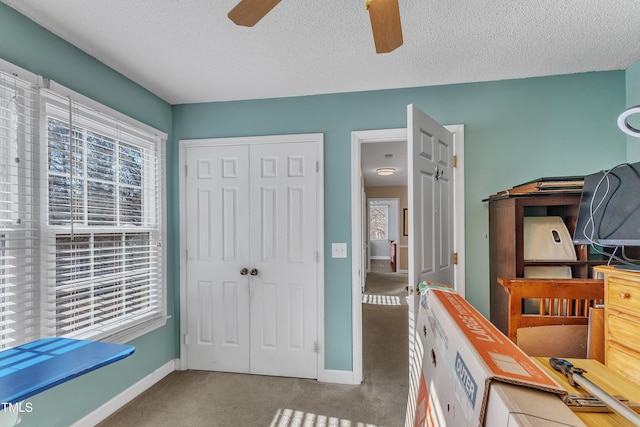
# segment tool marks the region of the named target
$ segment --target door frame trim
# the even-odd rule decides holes
[[[407,142],[407,128],[353,131],[351,153],[352,160],[351,173],[352,182],[351,189],[351,246],[352,268],[352,335],[353,339],[352,360],[352,384],[361,384],[363,377],[362,318],[361,264],[363,255],[360,249],[360,243],[363,238],[360,225],[362,220],[361,181],[361,145],[367,143],[394,142]],[[457,165],[454,171],[454,251],[458,253],[458,264],[454,267],[455,283],[455,289],[461,296],[465,297],[465,234],[464,221],[465,217],[464,202],[464,125],[450,125],[444,127],[454,134],[454,153],[457,157]]]
[[[316,171],[316,193],[317,213],[316,236],[317,271],[316,278],[317,282],[316,297],[317,306],[316,331],[319,350],[317,364],[317,378],[321,378],[324,374],[324,290],[325,286],[324,275],[324,144],[324,133],[311,133],[307,134],[298,134],[234,137],[191,139],[179,139],[178,162],[179,168],[178,172],[179,178],[178,183],[180,228],[180,281],[179,285],[180,305],[180,360],[177,368],[181,370],[188,370],[186,343],[188,331],[187,326],[187,303],[186,286],[187,280],[186,227],[185,219],[186,199],[186,191],[184,191],[186,183],[186,150],[191,147],[237,145],[248,145],[278,143],[309,142],[315,143],[317,164]]]

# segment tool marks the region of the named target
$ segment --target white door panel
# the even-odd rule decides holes
[[[409,230],[409,277],[410,285],[417,289],[419,282],[424,281],[437,282],[454,286],[453,247],[453,189],[452,180],[453,134],[412,104],[407,107],[408,159]],[[416,311],[418,302],[416,297],[413,306]]]
[[[418,271],[420,275],[429,274],[436,270],[435,259],[434,253],[430,250],[430,246],[435,239],[434,232],[435,228],[433,225],[435,218],[434,210],[435,205],[433,195],[435,194],[434,173],[431,171],[422,169],[420,172],[418,194],[425,195],[425,197],[415,199],[415,203],[418,205],[419,211],[416,217],[419,222],[416,226],[417,233],[419,233],[422,238],[415,242],[416,245],[415,252],[419,266]]]
[[[317,354],[313,348],[317,338],[316,283],[317,270],[316,247],[316,151],[314,143],[274,144],[254,146],[251,150],[251,165],[260,165],[251,169],[258,175],[252,179],[251,194],[252,207],[251,230],[252,239],[251,252],[252,267],[258,269],[258,274],[252,278],[251,320],[251,368],[254,373],[273,375],[284,375],[288,370],[293,376],[315,378],[317,374]]]
[[[454,286],[453,263],[453,243],[454,239],[453,226],[453,172],[452,168],[453,150],[453,135],[447,130],[443,128],[446,134],[441,134],[437,141],[438,153],[437,159],[438,167],[437,191],[438,201],[439,223],[437,229],[439,231],[437,239],[438,255],[439,264],[438,269],[443,274],[443,280],[447,280],[446,284]]]
[[[409,284],[414,288],[413,302],[410,306],[409,342],[410,346],[410,367],[421,366],[420,354],[412,349],[416,328],[419,299],[418,294],[418,286],[421,281],[426,281],[447,284],[454,287],[453,248],[453,189],[452,157],[453,153],[453,134],[413,105],[407,107],[407,124],[409,220]],[[410,375],[410,393],[416,392],[418,380]],[[408,410],[405,425],[413,425],[414,421],[412,412]]]
[[[197,369],[317,378],[317,289],[318,285],[317,244],[317,142],[287,142],[191,147],[186,149],[187,175],[185,183],[186,190],[187,270],[188,368]],[[240,274],[243,268],[247,268],[247,274]]]
[[[249,359],[246,350],[249,343],[248,305],[249,299],[249,276],[241,276],[238,265],[248,262],[249,254],[247,248],[240,243],[248,239],[248,199],[249,171],[247,146],[239,149],[228,147],[197,147],[187,149],[186,154],[187,169],[186,186],[189,195],[186,199],[187,261],[188,272],[187,279],[188,328],[189,332],[188,364],[191,369],[218,370],[244,373],[249,367]]]

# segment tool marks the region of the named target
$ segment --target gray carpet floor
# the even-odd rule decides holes
[[[391,273],[369,273],[365,294],[398,297],[399,305],[369,304],[363,304],[363,382],[359,385],[344,385],[320,383],[314,380],[198,371],[175,371],[160,381],[102,423],[99,427],[130,426],[207,426],[340,427],[404,427],[408,388],[408,312],[405,298],[407,275]]]

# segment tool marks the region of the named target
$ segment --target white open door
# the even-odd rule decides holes
[[[454,238],[453,219],[454,208],[453,185],[453,161],[454,135],[411,103],[407,108],[408,198],[409,222],[409,247],[408,274],[409,288],[413,287],[413,301],[409,303],[410,316],[409,333],[409,357],[410,361],[409,398],[405,426],[413,426],[415,411],[411,404],[417,396],[419,373],[423,356],[421,346],[417,344],[421,341],[415,339],[418,308],[418,286],[421,281],[441,283],[455,287],[455,273],[453,259]]]
[[[409,286],[413,288],[416,296],[418,285],[421,281],[435,282],[454,286],[455,275],[453,260],[454,237],[453,222],[453,134],[433,119],[412,104],[407,106],[408,183],[409,235]],[[414,298],[413,312],[417,313],[418,298]]]

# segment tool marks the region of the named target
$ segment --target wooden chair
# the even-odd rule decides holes
[[[595,279],[550,279],[528,278],[497,278],[499,282],[509,294],[508,337],[532,356],[565,357],[587,357],[587,340],[590,308],[598,304],[602,304],[604,299],[604,287],[603,280]],[[531,308],[531,304],[524,304],[536,300],[534,313],[524,312],[525,305]]]

